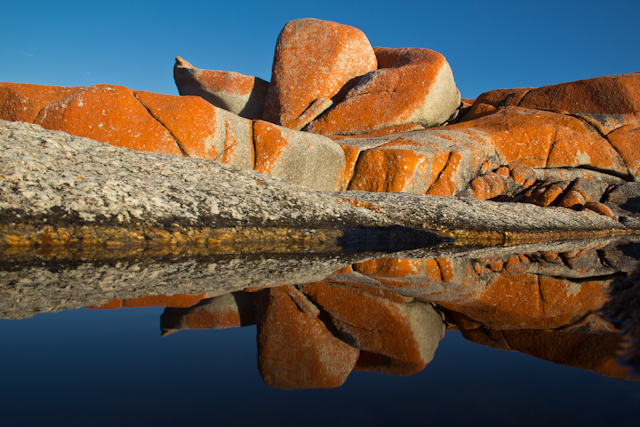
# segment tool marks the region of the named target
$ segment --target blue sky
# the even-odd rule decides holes
[[[564,0],[510,1],[404,1],[400,0],[340,1],[162,1],[58,1],[0,0],[0,81],[67,86],[82,86],[100,83],[118,84],[135,89],[178,95],[172,72],[175,56],[181,56],[198,68],[236,71],[270,80],[272,59],[277,36],[288,20],[308,17],[329,20],[357,27],[365,33],[373,46],[429,48],[442,53],[449,62],[463,97],[474,98],[485,91],[498,88],[535,87],[604,75],[640,71],[640,1],[568,1]]]

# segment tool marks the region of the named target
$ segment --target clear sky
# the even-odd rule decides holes
[[[613,0],[605,1],[577,0],[495,1],[487,0],[431,1],[375,0],[365,1],[331,0],[309,1],[198,1],[180,0],[128,1],[0,0],[0,81],[67,86],[82,86],[100,83],[118,84],[134,89],[177,95],[172,72],[175,56],[181,56],[198,68],[234,71],[270,80],[272,59],[277,36],[287,21],[307,17],[329,20],[357,27],[365,33],[373,46],[429,48],[442,53],[449,62],[463,97],[474,98],[483,92],[497,88],[534,87],[605,75],[640,71],[640,0]]]

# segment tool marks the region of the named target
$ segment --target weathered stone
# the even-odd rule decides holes
[[[488,137],[498,153],[504,157],[506,163],[517,162],[532,167],[547,168],[589,166],[600,170],[623,174],[628,173],[625,163],[608,141],[591,127],[580,120],[569,116],[548,112],[515,107],[500,107],[487,116],[446,127],[449,131],[473,128],[480,130]]]
[[[340,189],[345,168],[345,153],[338,144],[325,137],[283,128],[261,120],[253,122],[253,134],[256,160],[254,169],[258,172],[267,173],[275,177],[316,190],[336,190]]]
[[[255,159],[252,135],[252,122],[209,104],[200,97],[190,96],[172,96],[140,91],[135,91],[134,95],[145,107],[151,116],[164,126],[171,133],[186,156],[214,160],[247,168],[253,168]]]
[[[19,121],[33,123],[43,107],[61,100],[70,95],[85,88],[83,87],[68,87],[46,86],[29,84],[11,83],[0,83],[0,120]]]
[[[454,115],[460,104],[460,94],[456,87],[451,70],[443,55],[427,49],[401,49],[375,48],[379,69],[363,76],[347,94],[345,99],[310,124],[307,128],[310,132],[322,134],[362,134],[404,124],[417,124],[426,128],[441,125]]]
[[[174,79],[180,95],[189,95],[200,96],[213,105],[248,119],[258,119],[262,118],[269,83],[259,78],[240,74],[235,72],[204,70],[193,67],[190,63],[178,56],[174,68]]]
[[[489,106],[497,107],[516,106],[533,109],[545,110],[576,114],[632,114],[640,111],[640,72],[624,74],[605,76],[537,88],[507,89],[494,90],[481,94],[476,100],[470,111],[466,114],[462,120],[472,120],[480,117],[490,110]]]
[[[47,129],[63,131],[75,135],[89,138],[116,146],[142,151],[166,153],[180,156],[184,155],[170,132],[151,116],[145,107],[140,103],[131,90],[121,86],[107,85],[94,85],[75,92],[67,97],[43,107],[34,122]]]
[[[264,120],[289,128],[294,127],[301,128],[323,110],[313,106],[314,114],[308,114],[303,122],[297,119],[311,106],[318,102],[325,106],[330,105],[324,100],[331,99],[351,79],[376,69],[377,65],[376,57],[365,35],[358,29],[328,21],[313,19],[299,19],[287,23],[280,34],[277,43],[274,58],[272,76],[265,105]]]
[[[126,298],[122,299],[118,298],[110,300],[105,304],[98,305],[86,306],[87,309],[106,309],[108,310],[127,307],[127,308],[148,307],[191,307],[195,305],[203,299],[206,298],[206,294],[191,295],[178,294],[170,295],[152,295],[135,298]]]
[[[345,335],[346,341],[351,345],[365,352],[358,360],[358,368],[376,371],[394,375],[408,375],[421,371],[432,359],[438,344],[444,333],[444,324],[441,317],[434,309],[432,305],[416,302],[401,304],[370,294],[362,289],[333,283],[309,283],[299,286],[300,290],[324,311],[328,312],[334,326]]]
[[[291,286],[285,286],[256,293],[256,317],[258,328],[258,367],[264,381],[269,386],[287,389],[314,388],[332,388],[341,386],[355,365],[360,351],[332,335],[320,318],[320,310],[303,293]]]
[[[571,113],[614,114],[634,113],[640,111],[640,73],[623,74],[599,77],[543,87],[529,91],[520,101],[517,105],[528,108],[565,111]]]
[[[474,131],[450,132],[444,128],[439,130],[418,131],[400,135],[370,139],[351,139],[339,141],[345,151],[354,150],[349,155],[353,160],[353,173],[349,173],[348,190],[383,192],[410,192],[434,195],[449,196],[456,194],[467,187],[469,182],[476,174],[484,160],[490,156],[490,151],[485,147],[486,141],[483,135]]]
[[[628,125],[619,128],[608,134],[607,138],[613,147],[620,155],[626,164],[629,172],[636,181],[640,181],[640,153],[638,149],[638,143],[640,140],[640,126]]]

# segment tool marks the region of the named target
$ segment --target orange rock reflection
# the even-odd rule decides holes
[[[541,251],[516,254],[503,251],[504,255],[487,255],[481,251],[476,257],[463,253],[446,257],[388,257],[369,260],[340,269],[321,281],[238,292],[201,300],[204,295],[194,296],[191,308],[180,304],[178,296],[174,296],[161,318],[161,327],[164,335],[184,329],[217,329],[257,325],[258,357],[259,371],[267,385],[286,389],[339,387],[352,371],[371,371],[392,375],[408,375],[421,371],[433,359],[436,349],[446,330],[458,329],[469,341],[502,350],[517,351],[542,359],[616,378],[638,380],[618,362],[622,340],[613,326],[597,314],[607,299],[612,282],[626,276],[639,262],[624,254],[625,248],[592,244],[588,249],[562,251]],[[131,300],[116,300],[99,308],[134,305]]]

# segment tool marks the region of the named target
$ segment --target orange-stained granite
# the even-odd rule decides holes
[[[63,131],[75,135],[89,138],[116,146],[142,151],[159,152],[182,156],[183,154],[175,140],[167,129],[151,116],[145,107],[140,103],[131,90],[121,86],[109,85],[95,85],[80,90],[67,97],[43,107],[34,122],[47,129]]]
[[[169,130],[187,156],[215,160],[220,160],[222,156],[224,135],[225,129],[220,127],[223,123],[217,108],[198,96],[178,96],[164,95],[140,91],[134,91],[134,95],[147,109],[151,115]]]
[[[354,78],[377,68],[376,56],[366,36],[356,28],[332,22],[309,18],[290,21],[285,25],[278,38],[273,62],[272,77],[267,96],[263,118],[267,121],[287,127],[292,127],[293,122],[297,128],[307,124],[297,120],[316,99],[331,98],[338,93],[345,83]]]
[[[500,107],[492,114],[476,119],[441,128],[450,131],[473,128],[480,130],[488,136],[496,150],[503,156],[507,163],[517,162],[529,167],[574,167],[586,165],[619,173],[628,173],[625,164],[609,142],[591,127],[579,119],[561,114],[518,107]]]
[[[325,135],[340,134],[363,134],[394,126],[406,124],[416,124],[427,127],[443,124],[456,110],[460,103],[459,93],[454,94],[455,88],[449,65],[443,55],[428,49],[396,49],[376,47],[375,52],[378,62],[378,70],[363,77],[357,85],[349,91],[343,101],[311,123],[308,127],[309,131]],[[432,102],[439,102],[438,108],[442,110],[436,116],[426,115],[424,109]],[[446,111],[446,117],[442,117],[442,111]],[[436,91],[441,98],[435,99]]]
[[[50,104],[57,102],[74,93],[86,88],[83,87],[67,87],[47,86],[28,84],[2,82],[0,85],[0,119],[11,121],[20,121],[33,123],[42,108]]]
[[[299,285],[300,290],[324,311],[328,313],[334,326],[346,336],[347,341],[368,354],[373,353],[378,355],[373,363],[369,357],[365,356],[366,360],[358,360],[358,369],[372,370],[394,375],[409,375],[420,371],[432,360],[437,344],[444,334],[444,324],[439,316],[430,305],[421,303],[400,304],[371,294],[360,288],[316,282]]]
[[[272,124],[261,120],[257,120],[253,122],[253,134],[255,154],[255,163],[254,170],[263,173],[269,173],[273,172],[278,160],[282,155],[289,142],[278,126]]]

